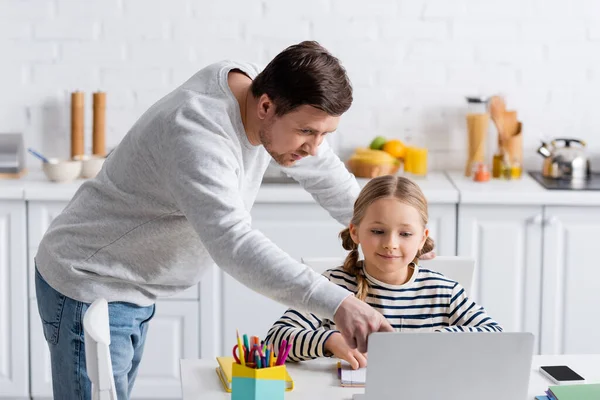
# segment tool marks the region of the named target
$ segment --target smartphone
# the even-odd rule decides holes
[[[578,383],[582,383],[585,381],[583,377],[578,374],[567,366],[562,365],[558,366],[540,366],[540,372],[547,377],[557,385],[565,384]]]

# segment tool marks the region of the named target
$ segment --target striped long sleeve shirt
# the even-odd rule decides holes
[[[484,309],[469,298],[461,285],[439,273],[415,266],[410,280],[402,285],[392,285],[376,280],[364,271],[369,285],[366,302],[384,315],[396,332],[431,332],[435,331],[456,332],[502,332],[501,326],[485,313]],[[334,322],[328,319],[322,319],[311,313],[305,313],[289,308],[280,319],[276,321],[268,333],[266,341],[278,348],[282,340],[295,338],[288,359],[292,361],[298,361],[330,356],[325,350],[325,342],[337,330]],[[324,272],[324,276],[334,283],[354,293],[357,291],[356,278],[344,271],[341,266]]]

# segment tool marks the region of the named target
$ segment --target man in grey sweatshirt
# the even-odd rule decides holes
[[[182,291],[198,282],[203,272],[214,263],[246,286],[285,305],[334,320],[350,347],[365,353],[370,332],[393,330],[382,315],[347,291],[290,257],[251,225],[250,211],[271,158],[292,176],[338,221],[346,226],[351,219],[353,203],[359,192],[358,183],[323,140],[326,135],[336,130],[340,116],[352,105],[352,89],[344,69],[336,58],[315,42],[304,42],[290,47],[275,57],[261,73],[254,65],[227,61],[207,66],[159,101],[143,114],[108,158],[97,178],[84,183],[44,236],[36,257],[36,286],[39,309],[51,353],[54,399],[90,398],[89,381],[86,370],[81,319],[88,305],[99,297],[108,300],[111,329],[111,355],[118,399],[128,398],[142,354],[147,325],[153,314],[155,299]]]

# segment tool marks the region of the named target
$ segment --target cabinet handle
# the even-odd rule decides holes
[[[554,225],[558,222],[558,218],[556,216],[552,216],[550,217],[545,219],[544,224],[547,225]]]
[[[541,225],[543,222],[543,218],[542,214],[539,214],[535,216],[528,219],[528,221],[530,224]]]

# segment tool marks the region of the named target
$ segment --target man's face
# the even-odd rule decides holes
[[[332,116],[323,111],[308,105],[303,105],[282,116],[275,116],[273,107],[267,112],[259,132],[259,138],[264,147],[277,163],[283,166],[290,166],[300,159],[309,155],[316,155],[318,147],[326,135],[336,130],[339,122],[340,116]]]

